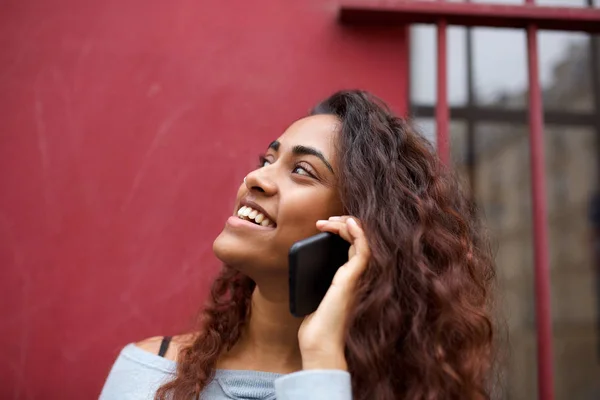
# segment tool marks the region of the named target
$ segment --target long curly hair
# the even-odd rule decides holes
[[[454,174],[441,164],[432,147],[405,119],[395,116],[381,100],[363,91],[340,91],[319,104],[309,114],[332,114],[341,121],[336,145],[338,161],[339,193],[347,214],[358,217],[369,240],[372,256],[366,271],[359,281],[354,306],[349,317],[345,351],[355,399],[486,399],[490,397],[488,380],[494,356],[494,333],[491,305],[495,276],[494,264],[486,236],[478,221],[477,212]],[[196,397],[213,377],[218,356],[236,343],[250,315],[250,300],[255,284],[251,279],[225,266],[212,286],[209,302],[203,311],[200,330],[193,343],[180,351],[175,379],[158,389],[156,398],[181,400]]]

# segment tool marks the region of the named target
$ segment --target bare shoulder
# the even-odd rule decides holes
[[[158,354],[159,349],[163,338],[163,336],[156,336],[154,337],[148,338],[141,341],[135,343],[136,346],[150,353],[153,353]]]
[[[175,361],[177,360],[177,355],[182,348],[192,343],[197,334],[189,333],[172,337],[170,344],[166,353],[165,358]],[[164,336],[154,336],[135,343],[136,346],[141,349],[153,354],[158,354],[163,340]]]

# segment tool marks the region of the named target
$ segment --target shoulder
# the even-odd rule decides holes
[[[136,342],[135,341],[135,346],[149,353],[158,354],[164,336],[155,336]]]
[[[191,333],[171,337],[167,351],[164,357],[165,358],[172,361],[177,361],[177,355],[182,348],[192,343],[196,334]],[[158,355],[165,336],[154,336],[135,343],[135,346],[139,349],[151,354]]]
[[[158,351],[162,337],[156,337],[129,344],[123,348],[113,365],[107,378],[100,396],[100,400],[143,399],[153,399],[155,391],[163,384],[172,379],[176,371],[177,364],[174,360],[159,356]],[[173,355],[176,357],[176,350]]]

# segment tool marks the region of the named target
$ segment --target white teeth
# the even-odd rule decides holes
[[[265,218],[260,224],[261,226],[265,226],[265,227],[269,225],[271,223],[269,219],[267,218]]]
[[[242,206],[237,213],[238,217],[252,221],[252,220],[258,224],[265,227],[273,227],[276,225],[269,220],[266,216],[258,211],[251,208],[247,206]]]

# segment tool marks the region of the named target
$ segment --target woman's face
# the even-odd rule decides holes
[[[214,242],[213,249],[217,257],[226,264],[239,270],[256,279],[255,275],[261,272],[277,273],[287,273],[289,247],[297,241],[318,233],[315,224],[317,220],[343,214],[343,210],[337,191],[335,143],[338,127],[338,120],[332,115],[317,115],[304,118],[294,123],[275,141],[270,145],[261,161],[259,168],[249,173],[238,190],[235,209],[221,233]]]

